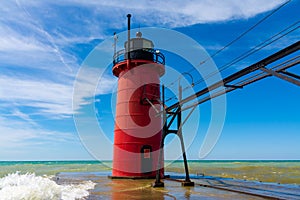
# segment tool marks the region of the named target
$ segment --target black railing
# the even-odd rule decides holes
[[[134,59],[149,60],[155,62],[159,64],[165,65],[165,58],[163,54],[158,50],[157,50],[150,48],[142,48],[144,49],[139,49],[130,51],[129,53],[130,59]],[[113,57],[113,63],[114,65],[119,63],[128,59],[128,54],[124,49],[115,53],[115,54]]]

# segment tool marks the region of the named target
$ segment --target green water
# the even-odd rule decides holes
[[[233,178],[247,180],[252,180],[266,182],[286,183],[295,184],[300,184],[300,161],[189,161],[189,170],[191,174],[202,174],[210,176],[215,176],[229,178]],[[183,164],[180,160],[180,162],[176,161],[167,166],[165,170],[180,173],[184,173]]]
[[[191,174],[203,174],[209,176],[213,176],[233,178],[250,180],[254,180],[266,182],[288,183],[295,184],[300,184],[300,161],[189,161],[189,169]],[[98,161],[2,161],[0,164],[0,177],[19,171],[22,173],[34,173],[38,175],[54,175],[59,172],[107,172],[111,171],[112,161],[106,161],[100,162]],[[183,162],[181,161],[165,161],[165,172],[171,172],[184,173]]]

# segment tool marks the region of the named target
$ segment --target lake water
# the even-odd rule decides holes
[[[103,176],[110,174],[112,162],[108,161],[101,162],[97,161],[15,161],[4,162],[0,162],[0,200],[13,199],[62,199],[66,200],[77,199],[83,199],[89,195],[89,190],[96,186],[96,182],[92,180],[83,180],[76,183],[71,183],[57,184],[53,179],[56,174],[62,172],[92,172],[103,173]],[[189,161],[189,169],[191,174],[231,178],[246,180],[250,180],[266,182],[272,182],[284,184],[291,184],[300,185],[300,161]],[[184,174],[183,161],[165,161],[165,174],[173,173]],[[77,173],[73,173],[75,177]]]

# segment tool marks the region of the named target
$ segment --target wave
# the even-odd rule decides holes
[[[89,190],[93,189],[96,184],[91,181],[85,181],[79,184],[58,185],[55,181],[51,180],[51,177],[43,176],[37,176],[33,173],[20,174],[19,172],[8,174],[8,175],[0,179],[0,200],[54,200],[68,200],[83,199],[89,195]]]

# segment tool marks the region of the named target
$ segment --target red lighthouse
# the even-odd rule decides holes
[[[159,158],[160,144],[162,137],[162,118],[156,113],[161,111],[160,98],[160,77],[164,74],[165,70],[164,66],[165,60],[163,54],[154,49],[153,41],[143,38],[141,32],[137,32],[136,38],[130,38],[130,15],[128,15],[128,40],[124,45],[125,49],[115,53],[114,58],[114,65],[112,71],[114,75],[118,77],[118,87],[115,122],[114,141],[113,169],[112,174],[112,178],[151,178],[155,177]],[[161,160],[161,167],[163,161]]]

